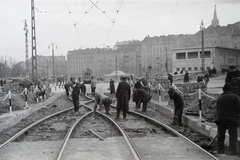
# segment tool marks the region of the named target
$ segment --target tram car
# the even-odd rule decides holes
[[[91,69],[87,68],[86,70],[83,70],[82,75],[82,79],[85,84],[90,84],[91,82],[91,80],[93,76],[93,71]]]

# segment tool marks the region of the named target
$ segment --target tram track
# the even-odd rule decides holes
[[[181,135],[176,131],[154,119],[142,114],[130,110],[126,121],[122,119],[116,121],[114,118],[116,117],[116,112],[112,110],[112,115],[109,116],[97,111],[97,115],[93,115],[93,108],[94,104],[92,99],[86,102],[81,102],[82,106],[80,109],[80,114],[71,114],[72,107],[58,112],[48,116],[30,125],[11,138],[0,146],[0,150],[9,143],[14,141],[19,142],[24,139],[28,141],[26,137],[30,135],[34,135],[30,128],[38,132],[42,138],[37,138],[36,141],[48,141],[55,140],[61,141],[61,146],[58,142],[58,149],[55,150],[54,159],[71,159],[72,155],[76,154],[76,150],[66,149],[75,143],[76,143],[78,139],[91,138],[97,138],[101,141],[111,138],[116,138],[124,139],[127,145],[128,151],[122,151],[124,152],[128,152],[124,159],[159,159],[159,156],[163,158],[167,156],[184,156],[182,152],[180,155],[169,152],[169,154],[164,153],[164,149],[159,149],[159,146],[164,146],[168,145],[160,142],[169,139],[171,142],[171,139],[178,142],[179,148],[183,147],[188,157],[190,155],[190,159],[217,159],[216,157],[202,150],[185,137]],[[70,119],[64,122],[70,122],[66,125],[62,125],[66,128],[58,132],[52,125],[47,124],[61,123],[61,120],[67,117]],[[56,138],[47,137],[43,132],[44,131],[52,133],[57,132],[61,135]],[[47,128],[41,127],[41,123],[48,127]],[[170,147],[177,147],[171,145],[170,143]],[[51,118],[55,116],[59,118]],[[65,115],[60,115],[65,112]],[[22,140],[21,136],[25,137]],[[193,152],[194,154],[188,154]],[[191,157],[195,155],[195,158]],[[37,137],[39,137],[38,133]]]

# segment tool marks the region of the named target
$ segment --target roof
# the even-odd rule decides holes
[[[117,72],[117,75],[127,75],[125,73],[119,70],[116,71],[111,72],[113,73],[108,74],[108,76],[112,76],[116,75]]]

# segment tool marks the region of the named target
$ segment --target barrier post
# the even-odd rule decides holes
[[[161,103],[161,96],[160,83],[158,85],[158,91],[159,99],[159,103]]]
[[[36,86],[35,91],[34,91],[36,95],[36,103],[38,103],[38,93],[39,91],[38,86]]]
[[[201,106],[201,89],[199,87],[199,115],[200,121],[202,119],[202,115]]]
[[[25,87],[24,91],[25,99],[25,108],[28,108],[27,100],[27,96],[28,92],[27,88]]]
[[[11,99],[11,92],[10,89],[8,95],[9,99],[10,111],[10,116],[12,116],[12,112]]]

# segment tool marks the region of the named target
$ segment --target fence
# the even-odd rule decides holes
[[[173,85],[173,86],[178,93],[182,96],[184,103],[184,111],[186,114],[195,115],[199,116],[200,118],[204,117],[207,121],[212,121],[216,112],[216,100],[219,95],[215,94],[216,95],[210,95],[206,93],[206,87],[204,83],[203,82],[197,83],[199,82],[192,82],[190,83],[181,83]],[[165,89],[161,84],[161,81],[159,84],[155,84],[155,87],[152,87],[152,93],[151,91],[152,96],[152,100],[161,104],[165,104],[169,107],[173,108],[173,101],[169,99],[168,91],[169,87],[168,85],[165,85]],[[161,101],[159,101],[159,85],[161,86],[160,89],[160,96]]]

